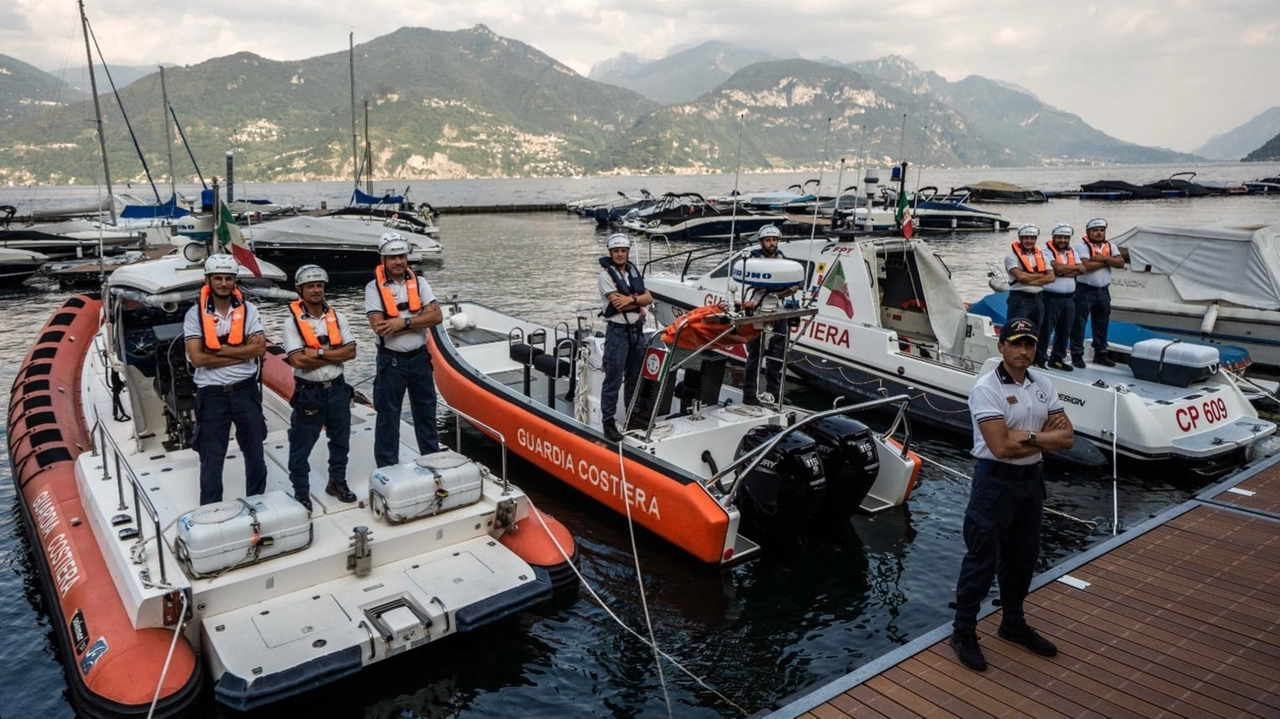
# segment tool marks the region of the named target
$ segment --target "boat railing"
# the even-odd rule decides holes
[[[725,259],[726,249],[722,245],[713,247],[697,247],[668,254],[647,260],[642,267],[642,274],[648,276],[650,266],[659,263],[666,263],[670,265],[679,264],[681,268],[679,273],[681,282],[687,279],[694,262],[711,258]],[[745,247],[744,251],[751,248]]]
[[[506,438],[500,431],[468,414],[450,405],[449,409],[456,415],[497,440],[501,448],[501,477],[504,496],[510,494],[510,486],[508,478],[508,446]],[[455,451],[461,453],[462,437],[462,422],[455,422]]]
[[[148,540],[140,512],[144,510],[150,519],[157,544],[157,556],[160,579],[156,586],[169,588],[160,514],[141,485],[132,467],[121,460],[122,452],[114,437],[107,430],[95,407],[94,414],[94,423],[90,431],[91,437],[96,436],[98,440],[93,443],[92,455],[102,457],[102,481],[115,481],[118,495],[117,511],[124,512],[130,508],[125,499],[125,483],[126,477],[132,492],[133,506],[133,521],[137,534],[134,546],[143,547]],[[122,530],[120,539],[126,539],[128,530]],[[111,477],[110,464],[114,464],[115,477]],[[111,461],[105,456],[109,450]],[[116,518],[112,518],[112,525],[116,525]]]
[[[892,437],[901,425],[905,431],[901,452],[905,458],[911,444],[911,429],[907,416],[910,399],[908,395],[901,394],[846,406],[836,406],[831,409],[813,413],[795,422],[769,440],[736,458],[703,482],[703,486],[714,486],[735,470],[740,468],[723,499],[724,506],[732,506],[744,479],[759,465],[773,448],[789,435],[813,423],[832,416],[851,414],[894,404],[898,405],[898,414],[885,437]]]

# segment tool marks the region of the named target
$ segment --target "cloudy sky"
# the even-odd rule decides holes
[[[826,56],[846,62],[899,54],[954,81],[973,73],[1019,84],[1054,106],[1077,114],[1090,124],[1123,140],[1187,151],[1280,103],[1280,3],[1275,0],[1114,0],[1109,3],[1055,0],[889,0],[842,2],[807,0],[739,0],[700,2],[685,0],[434,0],[418,3],[365,0],[350,3],[319,0],[228,0],[198,3],[167,0],[86,0],[90,20],[108,64],[193,63],[243,50],[278,60],[294,60],[345,50],[349,31],[359,44],[408,25],[451,31],[483,23],[498,34],[530,44],[585,75],[594,63],[625,51],[656,59],[677,47],[714,39],[813,58]],[[52,71],[85,63],[76,7],[72,0],[4,0],[0,5],[0,52]]]

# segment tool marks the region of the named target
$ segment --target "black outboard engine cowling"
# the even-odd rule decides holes
[[[813,523],[815,527],[833,527],[847,522],[856,511],[877,479],[880,465],[878,452],[869,427],[848,417],[836,415],[819,420],[807,426],[805,431],[816,440],[827,484],[825,498]]]
[[[743,529],[754,538],[775,537],[793,537],[802,533],[823,502],[826,486],[817,444],[808,434],[796,431],[781,440],[744,480],[734,502],[742,514]],[[785,429],[772,424],[751,428],[742,439],[735,453],[737,457],[770,441]]]

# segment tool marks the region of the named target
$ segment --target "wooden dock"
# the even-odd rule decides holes
[[[1280,717],[1280,457],[1275,457],[1036,577],[1026,604],[1027,621],[1060,648],[1057,658],[1042,658],[997,637],[999,616],[988,602],[980,615],[978,633],[989,667],[984,673],[961,666],[949,645],[949,623],[829,684],[793,697],[768,718],[842,719],[846,717],[949,717],[1020,716],[1043,717]]]

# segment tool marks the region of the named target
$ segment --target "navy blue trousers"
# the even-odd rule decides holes
[[[264,446],[267,432],[262,407],[262,388],[256,378],[227,386],[201,387],[197,389],[195,404],[195,424],[192,443],[200,458],[200,505],[218,502],[223,500],[223,468],[229,444],[231,426],[235,426],[237,444],[245,460],[245,496],[265,493],[266,471]]]
[[[1075,318],[1071,338],[1071,351],[1074,356],[1084,356],[1084,338],[1086,322],[1092,321],[1092,346],[1095,352],[1106,351],[1108,344],[1109,318],[1111,310],[1111,302],[1109,287],[1095,287],[1077,282],[1075,296]]]
[[[299,381],[290,400],[292,410],[289,433],[289,453],[288,468],[291,483],[297,496],[304,497],[309,494],[310,480],[309,456],[323,429],[328,439],[328,483],[345,482],[350,443],[351,410],[352,388],[340,378],[328,387]]]
[[[762,354],[768,355],[765,361],[765,373],[766,391],[776,398],[781,385],[784,339],[789,331],[787,321],[780,321],[773,324],[772,333],[762,333],[758,338],[746,344],[747,356],[742,384],[743,397],[756,396],[760,361]]]
[[[1042,343],[1044,339],[1042,329],[1044,314],[1044,306],[1041,298],[1043,293],[1031,293],[1020,291],[1012,290],[1008,293],[1006,322],[1016,318],[1024,318],[1030,320],[1036,330],[1037,336]]]
[[[380,349],[377,354],[373,401],[376,412],[374,447],[376,467],[392,466],[399,463],[401,408],[407,391],[410,405],[419,454],[429,454],[440,451],[436,421],[437,401],[431,359],[425,349],[408,356],[396,354]]]
[[[963,532],[967,551],[962,562],[957,584],[953,630],[958,631],[975,630],[978,610],[989,592],[993,579],[998,579],[1004,626],[1017,627],[1025,624],[1023,605],[1038,559],[1042,513],[1045,494],[1041,464],[1016,465],[980,458],[976,463],[969,502],[965,513]]]
[[[1050,358],[1050,350],[1052,346],[1052,359],[1066,359],[1069,345],[1069,340],[1073,332],[1075,315],[1075,300],[1073,294],[1063,294],[1046,291],[1042,293],[1044,312],[1044,320],[1040,327],[1037,349],[1037,360],[1044,361]]]
[[[619,323],[609,322],[607,327],[603,359],[604,377],[601,394],[601,410],[602,420],[614,419],[618,400],[618,394],[625,380],[626,398],[628,405],[635,393],[646,347],[643,334],[643,322],[626,325]]]

